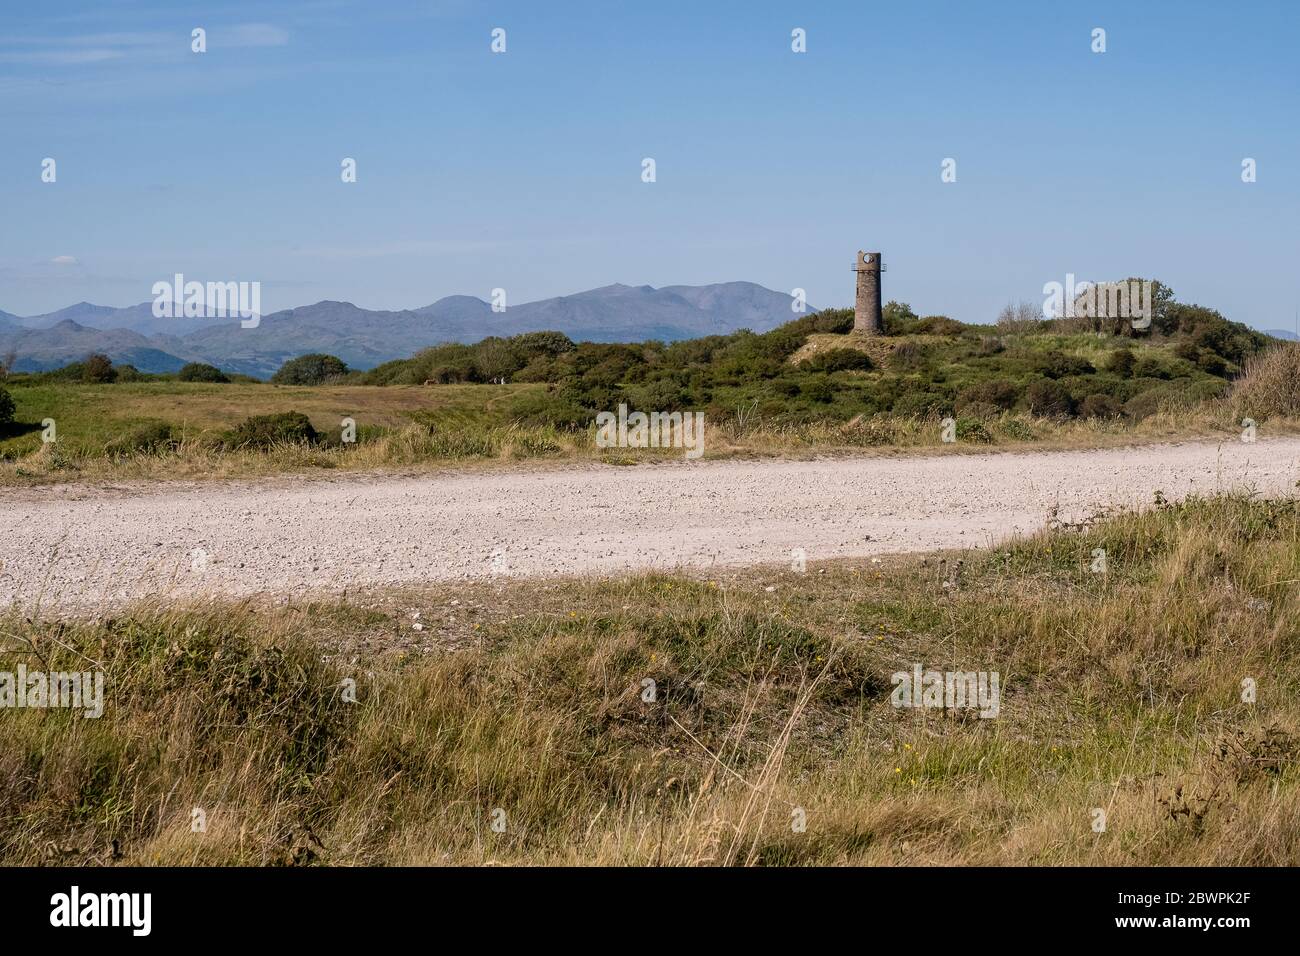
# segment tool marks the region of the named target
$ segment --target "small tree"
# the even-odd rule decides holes
[[[272,376],[271,381],[277,384],[302,385],[320,385],[330,380],[347,374],[348,368],[343,361],[332,355],[314,353],[297,357],[288,361]]]
[[[90,383],[105,383],[112,382],[115,376],[111,361],[107,356],[101,353],[94,353],[84,361],[82,375],[84,381]]]
[[[885,335],[901,335],[913,331],[912,325],[920,319],[907,303],[901,303],[891,300],[882,307],[882,328]]]
[[[1032,332],[1041,325],[1044,320],[1042,308],[1029,301],[1022,300],[1018,303],[1009,303],[1000,311],[997,321],[998,330],[1005,334],[1022,333]]]
[[[4,430],[13,422],[15,411],[15,403],[7,390],[0,388],[0,431]]]
[[[229,383],[230,379],[218,368],[210,364],[194,362],[187,364],[180,369],[177,376],[179,381],[192,382],[221,383]]]

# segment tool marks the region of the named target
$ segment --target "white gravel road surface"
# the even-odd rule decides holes
[[[800,461],[718,461],[623,467],[603,465],[412,477],[344,476],[327,479],[50,487],[0,490],[0,602],[93,607],[151,594],[328,593],[351,587],[508,575],[616,574],[632,570],[789,563],[793,549],[803,549],[808,560],[949,548],[981,547],[1045,527],[1054,509],[1069,520],[1109,507],[1149,506],[1158,490],[1169,500],[1230,490],[1292,495],[1300,478],[1300,438],[1253,442],[1191,443],[1076,452],[963,454]]]

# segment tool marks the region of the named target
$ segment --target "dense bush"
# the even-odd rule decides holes
[[[849,308],[841,308],[839,309],[824,309],[814,314],[812,324],[812,331],[820,333],[846,334],[852,331],[854,320],[854,310]]]
[[[105,355],[101,353],[95,353],[86,358],[82,365],[82,373],[83,381],[90,383],[108,383],[114,381],[115,375],[111,360]]]
[[[107,443],[105,447],[105,452],[111,456],[139,453],[153,454],[175,448],[179,443],[179,438],[169,423],[161,421],[154,421],[144,423]]]
[[[981,444],[991,443],[993,439],[992,435],[983,421],[973,417],[962,417],[955,420],[955,437],[960,441]]]
[[[1058,350],[1052,350],[1035,357],[1034,370],[1047,378],[1056,379],[1072,376],[1092,374],[1095,370],[1091,363],[1084,359],[1076,356],[1068,355]]]
[[[812,402],[827,403],[833,400],[834,394],[834,389],[829,380],[824,376],[818,376],[808,379],[800,388],[800,394]]]
[[[830,372],[860,370],[870,370],[873,366],[870,356],[863,352],[853,349],[837,348],[820,353],[800,363],[800,367],[811,371],[822,372]]]
[[[1159,411],[1161,395],[1159,389],[1150,389],[1136,395],[1124,403],[1123,412],[1134,420],[1141,420]]]
[[[15,404],[9,392],[3,388],[0,388],[0,431],[8,426],[13,422],[15,413]]]
[[[916,417],[926,419],[935,418],[949,410],[950,402],[944,395],[930,392],[911,392],[899,398],[893,405],[891,411],[901,417]]]
[[[1086,396],[1079,406],[1079,416],[1086,418],[1114,418],[1122,414],[1123,410],[1121,405],[1115,398],[1103,393],[1094,393]]]
[[[962,390],[958,397],[955,407],[958,412],[964,411],[968,406],[986,404],[1001,410],[1011,409],[1019,399],[1019,391],[1013,383],[1002,380],[993,380],[975,384]]]
[[[486,383],[502,379],[509,381],[539,381],[556,382],[568,372],[567,364],[559,360],[578,350],[578,346],[564,334],[553,331],[539,331],[508,338],[490,337],[472,345],[453,343],[426,348],[410,359],[385,363],[362,375],[359,380],[366,384],[417,384]]]
[[[177,374],[177,380],[187,382],[230,383],[229,377],[217,367],[206,363],[192,362],[182,367]]]
[[[299,385],[320,385],[348,374],[348,368],[342,360],[330,355],[315,353],[297,357],[286,362],[271,378],[271,382],[278,384]]]
[[[882,329],[884,334],[892,336],[902,335],[914,331],[915,324],[919,321],[919,317],[908,304],[891,300],[882,307]]]
[[[1109,371],[1121,378],[1129,378],[1134,374],[1135,360],[1134,352],[1127,348],[1115,350],[1110,356],[1108,366]]]
[[[914,330],[915,334],[927,334],[943,336],[954,336],[962,334],[966,328],[964,324],[945,316],[937,315],[923,318],[916,323]]]
[[[1069,392],[1062,384],[1051,379],[1043,379],[1031,383],[1026,390],[1026,402],[1031,413],[1043,417],[1064,417],[1072,415],[1074,411],[1074,401]]]
[[[113,381],[121,383],[137,382],[148,381],[155,376],[139,371],[135,366],[129,364],[113,365],[113,370],[114,374]]]
[[[303,443],[314,444],[321,438],[305,414],[292,411],[281,413],[251,416],[224,436],[223,445],[228,448],[241,449],[245,448],[264,449],[280,443]]]

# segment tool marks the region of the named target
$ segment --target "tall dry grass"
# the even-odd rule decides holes
[[[1250,358],[1245,362],[1242,375],[1235,383],[1232,396],[1234,407],[1243,414],[1262,419],[1285,417],[1300,417],[1300,343],[1289,342],[1278,344]]]
[[[222,449],[205,440],[187,440],[148,450],[111,452],[55,443],[16,460],[0,460],[0,486],[89,480],[174,479],[192,480],[263,477],[340,471],[423,470],[448,467],[491,467],[528,462],[602,462],[622,465],[683,460],[683,449],[599,448],[594,426],[576,431],[514,423],[495,425],[467,420],[436,429],[420,424],[371,431],[355,444],[314,444],[282,442],[265,449]],[[1170,404],[1136,422],[1122,418],[1080,418],[1057,420],[1010,412],[988,417],[956,417],[956,442],[944,442],[940,419],[886,415],[860,416],[850,421],[771,422],[738,409],[735,414],[706,420],[704,459],[854,455],[867,451],[945,453],[1033,449],[1052,450],[1108,447],[1174,440],[1237,439],[1242,414],[1236,398],[1187,406]],[[1270,414],[1265,436],[1300,433],[1300,412]]]
[[[107,671],[107,713],[95,721],[52,710],[0,710],[0,862],[279,864],[562,863],[697,865],[912,864],[1300,864],[1300,591],[1300,511],[1295,503],[1226,498],[1166,506],[1041,535],[992,552],[953,555],[811,565],[806,574],[771,567],[703,578],[659,574],[612,581],[482,583],[378,593],[325,604],[148,606],[96,620],[29,620],[16,611],[0,618],[0,672],[27,665]],[[1004,687],[999,717],[893,708],[890,675],[916,663],[937,669],[998,670]],[[192,832],[193,808],[206,811],[206,832]],[[1254,704],[1242,700],[1246,678],[1258,688]],[[340,692],[344,680],[356,681],[355,704]],[[1093,830],[1096,809],[1106,813],[1105,832]],[[1093,571],[1099,548],[1107,557],[1105,573]]]

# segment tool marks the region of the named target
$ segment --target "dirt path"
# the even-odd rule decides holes
[[[790,562],[791,549],[804,549],[808,560],[958,547],[977,547],[1044,527],[1054,506],[1068,519],[1106,508],[1149,506],[1157,489],[1169,499],[1241,488],[1274,495],[1292,493],[1300,476],[1300,438],[1256,442],[1194,443],[1092,451],[813,461],[710,462],[438,476],[125,487],[100,489],[72,486],[0,491],[0,599],[84,607],[158,592],[290,593],[490,575],[612,574],[635,569]]]

